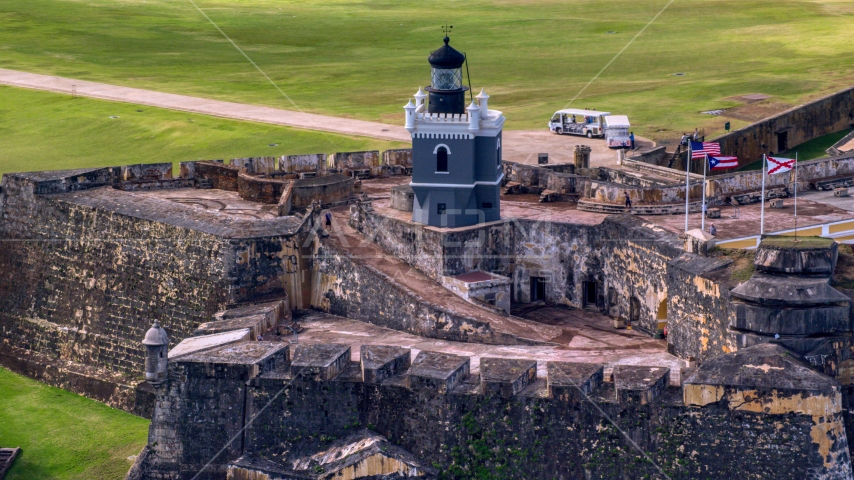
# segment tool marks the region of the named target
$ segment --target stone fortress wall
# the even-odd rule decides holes
[[[679,214],[685,212],[685,172],[644,162],[642,153],[632,159],[623,159],[624,170],[601,167],[590,169],[568,168],[566,172],[557,170],[574,165],[524,165],[504,161],[506,193],[537,193],[543,202],[563,201],[577,203],[579,210],[607,213],[628,213],[639,215]],[[831,190],[838,187],[854,187],[854,156],[846,154],[841,156],[798,162],[798,190]],[[744,171],[717,174],[706,179],[707,206],[730,204],[747,204],[760,202],[762,171]],[[795,171],[788,174],[766,176],[766,198],[791,197],[794,193]],[[702,175],[691,174],[689,189],[689,209],[693,212],[701,211]],[[631,210],[624,209],[626,192],[634,205]],[[638,173],[653,173],[655,178],[646,178]]]
[[[617,367],[611,376],[603,375],[603,365],[548,362],[541,377],[535,360],[481,358],[478,374],[473,374],[467,357],[423,351],[415,355],[399,347],[362,346],[359,362],[352,362],[349,346],[332,344],[288,346],[279,343],[247,342],[171,358],[167,381],[157,387],[157,402],[148,445],[132,470],[132,480],[192,478],[214,456],[216,460],[205,469],[203,478],[324,478],[343,475],[354,462],[364,475],[408,471],[409,475],[436,479],[440,469],[452,478],[471,478],[484,469],[498,478],[553,478],[557,471],[566,478],[656,478],[664,473],[670,478],[722,478],[745,475],[757,478],[851,478],[838,383],[790,358],[779,345],[756,346],[694,370],[683,387],[667,387],[668,368],[628,366]],[[769,388],[768,377],[732,374],[744,365],[774,367],[774,378],[798,378],[796,388]],[[359,445],[378,437],[404,452],[383,448],[367,466],[358,455]],[[391,459],[401,459],[390,472],[381,467]],[[215,457],[220,448],[236,436],[241,438]]]
[[[270,363],[255,362],[247,352],[271,347],[255,340],[260,322],[275,323],[267,314],[249,320],[228,313],[261,301],[285,301],[290,308],[315,308],[430,338],[522,346],[538,343],[491,329],[491,325],[401,289],[395,280],[318,236],[320,208],[317,203],[292,216],[275,209],[264,219],[238,220],[138,192],[182,188],[185,182],[218,187],[241,200],[240,176],[265,181],[296,172],[249,174],[251,158],[240,167],[207,161],[182,164],[178,179],[164,165],[5,175],[0,192],[0,234],[12,246],[0,252],[0,268],[13,274],[0,279],[0,360],[4,365],[139,414],[154,414],[153,440],[145,455],[147,478],[176,478],[174,472],[195,466],[222,434],[243,427],[243,416],[218,410],[223,398],[253,411],[252,398],[298,377],[289,352],[269,350]],[[696,377],[686,370],[687,387],[667,389],[666,372],[616,370],[615,377],[586,390],[629,430],[638,417],[649,423],[633,433],[663,463],[677,469],[669,435],[685,431],[700,455],[743,458],[710,440],[736,423],[749,424],[761,439],[751,447],[741,440],[745,460],[760,456],[797,464],[822,478],[846,478],[850,471],[845,433],[854,427],[841,412],[851,401],[850,300],[841,332],[796,332],[780,342],[790,350],[768,344],[768,328],[739,313],[748,295],[734,296],[731,259],[686,252],[684,240],[632,216],[611,216],[596,224],[514,219],[463,229],[442,229],[415,224],[376,212],[367,199],[351,204],[350,225],[382,248],[441,284],[443,278],[479,270],[511,279],[514,303],[530,303],[534,278],[545,281],[544,303],[596,309],[631,320],[633,327],[652,335],[666,322],[671,353],[704,361],[700,368],[712,368],[722,358],[741,366],[747,357],[801,375],[816,371],[811,390],[789,391],[783,375],[769,385],[732,373]],[[281,408],[309,410],[342,402],[360,418],[330,424],[327,438],[344,439],[358,424],[396,444],[421,461],[419,469],[429,473],[434,462],[444,469],[483,461],[465,453],[476,439],[501,426],[485,419],[506,418],[523,435],[519,450],[546,462],[537,476],[565,468],[600,479],[619,474],[636,479],[648,473],[614,431],[608,436],[619,458],[602,464],[603,452],[593,450],[607,426],[593,423],[593,404],[565,403],[551,365],[545,378],[530,374],[505,378],[498,396],[482,363],[479,378],[457,367],[435,382],[444,360],[428,358],[430,385],[445,385],[424,396],[419,371],[390,366],[389,384],[365,381],[351,372],[371,370],[341,355],[321,365],[307,364],[329,381],[304,404],[295,400]],[[210,333],[236,335],[226,360],[218,361],[213,353],[198,352],[185,368],[177,355],[167,392],[138,381],[145,353],[138,342],[153,319],[162,319],[174,341],[199,339]],[[273,439],[290,435],[297,424],[287,423],[254,432],[216,468],[251,471],[266,468],[245,454],[269,452]],[[539,170],[512,167],[516,176],[576,186],[587,181],[560,168]],[[385,398],[436,405],[441,417],[392,408]],[[781,455],[771,424],[797,443],[797,450]],[[729,470],[708,458],[694,456],[697,468]],[[223,432],[210,434],[211,444],[189,442],[214,425]],[[413,421],[384,425],[378,419],[401,414]],[[205,418],[191,422],[185,413],[204,406]],[[517,365],[501,367],[502,376],[531,370]],[[552,444],[536,437],[543,428],[559,442]],[[522,409],[542,408],[541,415],[527,420]],[[447,450],[432,450],[435,438],[445,438]],[[507,431],[489,438],[510,445]],[[439,424],[456,426],[447,435],[435,430]],[[775,306],[787,311],[807,308],[783,303]],[[596,452],[582,463],[561,462]],[[302,179],[335,178],[329,171]],[[802,367],[798,355],[805,355],[814,368]],[[564,447],[558,456],[545,444]],[[804,282],[797,271],[787,282]],[[160,444],[175,446],[169,452],[155,449]],[[232,383],[217,385],[220,373]],[[467,433],[467,424],[486,429]],[[307,449],[323,446],[312,438]],[[679,456],[688,470],[692,460]]]
[[[723,135],[712,140],[720,143],[722,154],[739,156],[739,167],[759,160],[763,154],[777,153],[818,137],[850,128],[854,125],[854,87],[846,89],[820,98]],[[781,145],[781,141],[785,143],[785,148]]]
[[[382,215],[360,206],[353,209],[351,225],[382,248],[435,280],[476,270],[489,272],[512,278],[513,303],[530,303],[531,278],[542,278],[545,282],[545,302],[581,308],[592,306],[615,316],[632,320],[632,327],[653,335],[660,320],[690,318],[690,321],[670,323],[675,352],[681,356],[702,358],[732,351],[734,347],[729,329],[728,290],[736,285],[729,277],[731,260],[724,258],[708,258],[686,253],[681,243],[672,235],[632,217],[613,216],[596,225],[581,225],[561,222],[514,219],[461,230],[432,228]],[[370,292],[377,286],[353,285],[351,289],[334,289],[327,292],[332,303],[354,303],[358,299],[372,299],[367,303],[380,302],[383,295]],[[319,267],[322,272],[333,277],[341,276],[340,267],[322,262]],[[597,294],[594,304],[587,303],[583,293],[594,284]],[[393,305],[382,311],[391,315],[396,311]],[[332,311],[343,315],[343,310]]]
[[[170,334],[177,339],[188,337],[217,311],[261,297],[287,297],[284,258],[293,253],[295,240],[305,236],[309,226],[298,217],[281,217],[267,220],[262,228],[249,220],[225,221],[213,214],[176,203],[146,198],[128,199],[122,191],[112,187],[114,169],[90,169],[42,174],[5,174],[0,195],[0,235],[5,241],[0,254],[0,269],[5,272],[0,283],[0,319],[3,347],[106,370],[123,374],[129,379],[140,375],[144,351],[134,338],[145,333],[153,318],[163,318]],[[133,396],[115,401],[131,403],[123,408],[133,409]],[[14,363],[15,353],[4,352],[4,359]],[[303,289],[297,284],[290,293]]]

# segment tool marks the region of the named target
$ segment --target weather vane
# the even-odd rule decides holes
[[[450,35],[452,28],[453,30],[453,26],[446,23],[442,28],[443,28],[443,32],[446,37]]]

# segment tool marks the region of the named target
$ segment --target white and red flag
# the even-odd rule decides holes
[[[767,156],[768,166],[768,174],[776,174],[788,172],[794,168],[796,160],[792,159],[777,157],[773,157]]]

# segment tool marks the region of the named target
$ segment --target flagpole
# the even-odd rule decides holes
[[[706,173],[708,165],[708,155],[706,152],[704,155],[704,171],[703,175],[702,196],[701,219],[701,230],[705,232],[705,223],[706,201]]]
[[[764,215],[765,193],[765,180],[767,159],[765,154],[763,154],[762,175],[761,203],[760,231],[760,235],[764,235]]]
[[[798,179],[798,154],[796,151],[795,166],[795,172],[794,177],[795,175],[794,188],[794,210],[795,232],[794,234],[797,239],[797,189],[798,183],[797,185]]]
[[[686,164],[686,187],[685,216],[685,232],[688,232],[689,226],[689,191],[690,169],[690,165],[692,154],[692,145],[689,141],[689,146]]]

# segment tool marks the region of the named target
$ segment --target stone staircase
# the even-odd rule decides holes
[[[577,209],[582,211],[609,214],[619,214],[626,213],[634,215],[651,215],[674,214],[684,214],[685,208],[684,203],[674,204],[634,205],[630,210],[621,204],[616,204],[596,202],[589,200],[579,200],[577,204]],[[689,203],[689,211],[693,213],[699,212],[703,206],[701,201]]]

